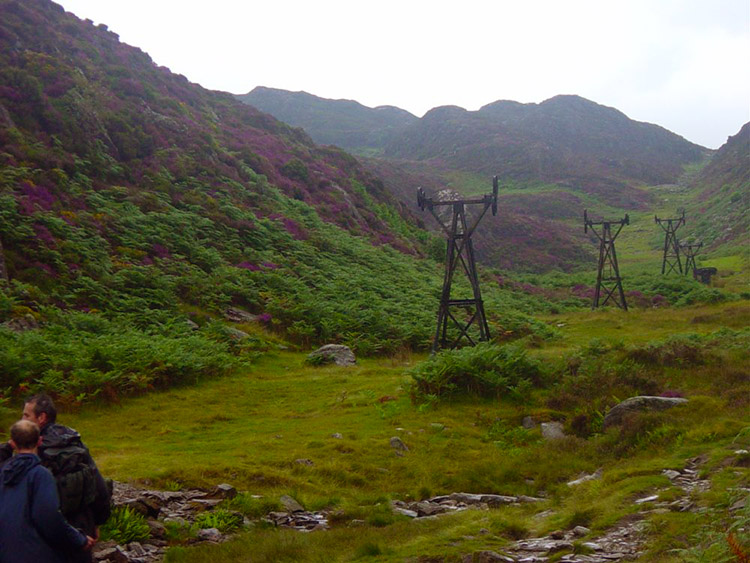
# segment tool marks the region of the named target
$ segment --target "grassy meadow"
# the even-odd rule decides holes
[[[705,556],[729,557],[722,529],[739,516],[726,510],[741,494],[735,488],[750,485],[747,463],[737,460],[733,451],[750,447],[750,383],[748,379],[748,303],[743,300],[714,305],[637,311],[626,314],[615,310],[565,313],[544,318],[555,325],[557,336],[528,351],[529,360],[538,362],[546,377],[523,397],[459,395],[446,398],[418,397],[415,402],[410,369],[426,360],[426,355],[405,353],[384,358],[360,360],[355,368],[308,366],[302,353],[286,351],[265,354],[250,367],[210,381],[65,413],[61,419],[81,431],[104,473],[113,478],[167,489],[229,482],[244,492],[227,506],[254,518],[279,507],[278,497],[289,493],[309,510],[332,509],[332,530],[309,534],[273,529],[260,522],[225,545],[191,548],[176,545],[169,553],[167,561],[400,561],[421,556],[455,557],[481,549],[500,550],[519,537],[536,536],[582,524],[592,529],[592,538],[639,509],[632,501],[660,488],[665,499],[675,494],[661,470],[684,467],[687,458],[704,455],[703,473],[715,484],[709,492],[695,496],[702,513],[670,513],[649,515],[651,540],[643,561],[730,560]],[[390,512],[390,499],[413,500],[456,491],[541,496],[543,503],[481,511],[469,511],[420,522]],[[688,405],[639,419],[632,429],[601,431],[601,409],[633,394],[675,392],[690,399]],[[519,423],[529,414],[539,421],[561,420],[570,436],[556,443],[543,442],[539,429],[526,430]],[[603,479],[570,489],[565,482],[603,467]],[[398,435],[410,449],[398,457],[388,442]]]

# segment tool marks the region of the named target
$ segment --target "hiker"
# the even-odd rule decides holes
[[[81,438],[75,430],[56,423],[57,410],[51,398],[45,394],[40,394],[27,399],[23,411],[23,419],[37,424],[41,430],[42,441],[38,452],[43,466],[50,470],[56,481],[60,504],[60,511],[71,525],[98,541],[99,535],[98,527],[106,521],[110,514],[110,502],[111,494]],[[68,561],[76,563],[88,563],[92,561],[92,555],[88,550],[77,554]],[[9,456],[7,443],[4,448],[0,448],[0,462]]]
[[[85,535],[66,522],[59,509],[59,502],[55,480],[49,471],[41,465],[37,447],[42,443],[39,426],[30,421],[21,419],[11,427],[10,445],[18,453],[0,467],[0,562],[27,563],[62,563],[80,553],[88,553],[95,542],[94,538]]]

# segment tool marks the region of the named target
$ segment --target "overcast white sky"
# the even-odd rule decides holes
[[[558,94],[577,94],[601,104],[617,108],[633,119],[655,123],[706,147],[717,148],[750,120],[750,0],[429,0],[266,0],[260,1],[200,0],[58,0],[65,8],[80,17],[107,24],[124,42],[142,48],[158,63],[208,88],[244,94],[258,85],[312,93],[327,98],[353,99],[368,106],[395,105],[419,116],[439,105],[458,105],[472,111],[499,98],[536,103]]]

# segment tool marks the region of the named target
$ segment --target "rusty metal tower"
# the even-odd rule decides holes
[[[617,306],[627,312],[628,308],[623,290],[615,248],[615,240],[624,226],[629,224],[629,217],[626,213],[625,218],[615,221],[594,221],[589,218],[585,209],[584,211],[584,230],[586,234],[590,228],[600,242],[599,251],[597,283],[592,304],[592,310],[607,304],[611,299]],[[613,234],[612,225],[616,226]],[[605,299],[600,300],[603,294]]]
[[[447,237],[447,243],[444,279],[437,319],[437,325],[432,348],[433,353],[442,348],[455,348],[464,338],[472,345],[477,344],[469,331],[474,326],[479,332],[478,341],[489,341],[489,329],[481,295],[474,252],[471,237],[479,223],[490,208],[495,216],[497,212],[498,179],[496,175],[493,179],[493,193],[476,198],[445,200],[441,201],[426,197],[424,190],[418,187],[417,202],[421,210],[427,209],[437,221]],[[460,264],[470,284],[473,297],[463,299],[451,298],[451,289],[455,272]],[[470,222],[467,216],[466,206],[482,207],[476,217]],[[449,209],[451,215],[442,217],[436,210],[441,207]],[[467,310],[464,320],[454,313],[457,308]],[[449,336],[449,328],[458,328],[457,335],[453,330],[453,335]]]
[[[699,252],[703,244],[702,241],[698,243],[681,243],[679,247],[685,257],[684,274],[693,273],[694,278],[695,276],[696,264],[695,257]]]
[[[665,238],[662,267],[662,274],[668,274],[673,271],[677,271],[681,274],[683,273],[680,255],[680,246],[676,234],[679,227],[685,224],[685,213],[683,209],[681,216],[678,218],[661,219],[655,216],[655,222],[660,225],[665,232]]]

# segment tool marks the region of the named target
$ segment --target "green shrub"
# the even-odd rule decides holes
[[[518,345],[499,346],[488,343],[481,343],[476,346],[461,349],[441,351],[408,371],[412,379],[412,397],[416,403],[429,396],[444,397],[463,394],[486,397],[494,397],[507,396],[517,400],[523,400],[529,393],[533,385],[540,385],[542,381],[542,372],[537,362],[529,359],[525,351]]]
[[[240,528],[243,524],[243,516],[239,513],[230,511],[222,508],[218,508],[212,511],[206,511],[199,514],[195,519],[194,524],[199,529],[215,528],[224,533],[230,532]]]
[[[148,539],[150,535],[150,529],[145,517],[141,514],[127,507],[119,507],[114,510],[108,520],[100,529],[101,539],[104,541],[114,541],[122,545],[135,541],[142,542]]]

